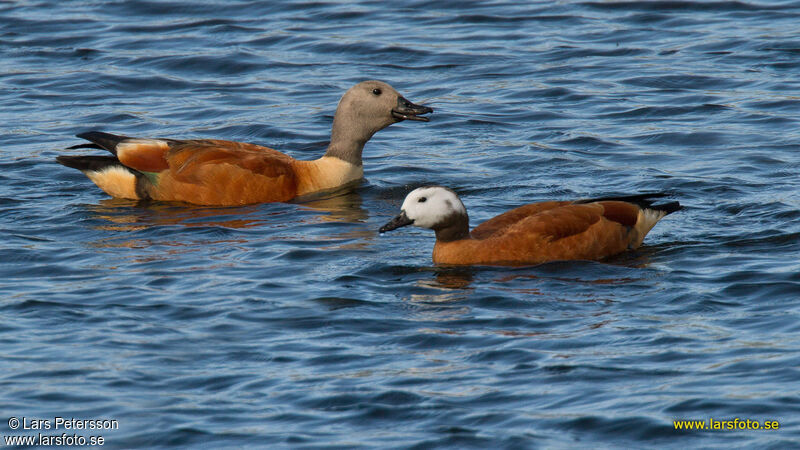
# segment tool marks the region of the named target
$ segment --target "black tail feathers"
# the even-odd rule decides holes
[[[648,208],[652,209],[662,211],[667,214],[681,210],[683,208],[678,201],[666,203],[663,204],[653,205]]]
[[[121,142],[130,138],[122,135],[118,135],[97,131],[88,131],[90,132],[81,133],[75,136],[91,142],[90,144],[85,143],[70,147],[70,149],[87,148],[94,148],[106,150],[116,155],[116,146]]]
[[[99,171],[112,166],[124,167],[116,157],[110,156],[71,156],[64,155],[55,157],[57,162],[65,166],[83,171]]]
[[[683,209],[678,201],[661,204],[654,204],[657,199],[668,196],[669,194],[661,192],[657,192],[655,193],[649,193],[626,196],[616,196],[597,198],[579,201],[578,203],[588,203],[600,201],[622,201],[632,203],[642,208],[650,209],[664,212],[667,214]]]

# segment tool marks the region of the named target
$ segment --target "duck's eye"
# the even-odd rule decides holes
[[[418,201],[419,203],[423,203],[427,201],[427,198],[425,197],[420,197]]]
[[[382,93],[381,89],[377,88],[376,88],[372,90],[372,93],[376,96],[380,96]]]

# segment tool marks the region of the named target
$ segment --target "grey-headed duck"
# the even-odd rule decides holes
[[[405,120],[428,121],[423,115],[434,111],[429,107],[415,104],[407,100],[387,83],[371,80],[356,84],[344,94],[338,105],[333,122],[330,143],[324,156],[312,161],[297,160],[279,151],[253,144],[221,140],[199,139],[188,140],[135,138],[94,131],[77,135],[91,142],[70,148],[95,148],[110,151],[114,156],[58,156],[57,162],[80,171],[112,197],[186,202],[205,205],[236,205],[267,202],[281,202],[314,193],[334,190],[355,183],[363,177],[362,150],[374,133],[392,124]]]

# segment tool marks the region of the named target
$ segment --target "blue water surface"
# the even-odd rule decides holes
[[[292,2],[152,0],[82,1],[0,1],[0,435],[37,435],[38,430],[12,430],[7,419],[115,419],[118,430],[67,430],[80,435],[104,435],[106,448],[241,447],[433,448],[799,448],[800,436],[800,5],[796,1],[512,2],[412,1]],[[365,182],[351,193],[305,203],[269,204],[222,208],[110,199],[79,172],[56,164],[55,155],[87,153],[64,148],[81,142],[73,134],[95,129],[133,136],[225,139],[263,144],[307,160],[324,153],[337,100],[349,86],[365,79],[385,79],[410,100],[436,108],[430,123],[404,122],[377,133],[364,150]],[[433,232],[408,227],[380,237],[376,230],[396,213],[408,190],[424,184],[444,184],[461,193],[473,225],[526,202],[664,191],[686,207],[660,222],[639,249],[602,262],[560,262],[520,268],[449,268],[432,265]],[[674,419],[779,421],[779,430],[675,431]]]

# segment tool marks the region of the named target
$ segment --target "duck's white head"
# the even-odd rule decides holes
[[[401,213],[381,228],[380,232],[389,231],[403,226],[410,225],[437,230],[437,235],[439,230],[448,229],[452,227],[458,227],[458,231],[468,227],[468,217],[466,209],[456,193],[448,188],[437,186],[429,186],[415,189],[406,196],[401,208]]]

